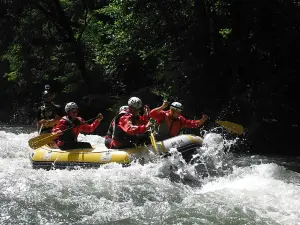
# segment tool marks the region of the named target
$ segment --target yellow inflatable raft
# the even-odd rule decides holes
[[[149,147],[150,147],[150,150],[160,155],[163,155],[168,153],[171,148],[176,148],[178,152],[181,152],[183,157],[187,161],[189,161],[196,149],[202,146],[203,139],[201,137],[187,134],[183,134],[178,136],[161,141],[160,141],[156,143],[158,149],[157,153],[152,147],[152,146],[134,148],[132,149],[122,149],[122,151],[124,151],[128,153],[131,157],[132,158],[137,158],[144,157],[142,156],[148,152],[149,152]]]
[[[93,146],[93,149],[81,149],[67,150],[63,150],[49,146],[50,145],[46,145],[34,150],[32,150],[30,154],[31,161],[33,168],[37,169],[40,168],[48,169],[55,168],[64,168],[85,167],[98,167],[103,164],[115,162],[115,163],[126,164],[130,163],[130,159],[129,154],[123,151],[114,150],[108,149],[104,147]]]
[[[57,168],[92,167],[98,167],[101,165],[108,163],[119,163],[127,166],[132,160],[145,157],[149,152],[149,150],[154,152],[159,155],[166,154],[172,148],[176,148],[188,162],[195,150],[202,145],[202,138],[197,136],[189,135],[181,135],[163,141],[157,142],[158,152],[155,152],[151,146],[141,146],[134,148],[115,150],[117,149],[108,149],[102,144],[93,146],[93,149],[83,149],[63,150],[59,149],[53,145],[46,145],[31,151],[30,153],[30,157],[33,168],[42,168],[46,169]]]

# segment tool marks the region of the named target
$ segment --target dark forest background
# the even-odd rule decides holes
[[[190,118],[200,118],[203,112],[211,117],[204,128],[213,127],[215,118],[227,120],[243,125],[246,129],[245,139],[250,150],[266,153],[276,153],[300,155],[297,151],[297,141],[299,133],[298,96],[298,73],[300,69],[300,2],[295,0],[164,0],[157,1],[136,0],[0,0],[0,122],[8,124],[34,124],[36,108],[41,104],[41,95],[45,84],[49,84],[56,95],[55,101],[62,105],[69,101],[75,101],[80,105],[82,118],[89,119],[101,111],[106,119],[96,132],[104,136],[110,121],[119,106],[125,104],[130,96],[137,96],[153,108],[161,104],[165,97],[182,102],[185,108],[184,115]]]

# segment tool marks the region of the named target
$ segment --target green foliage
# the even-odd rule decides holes
[[[220,29],[219,32],[222,36],[224,39],[228,39],[228,38],[232,31],[232,29],[224,28],[225,29]]]
[[[10,81],[12,81],[19,82],[22,78],[22,74],[19,73],[19,69],[22,65],[21,48],[21,46],[17,44],[13,45],[12,45],[5,55],[3,55],[2,59],[10,62],[10,71],[7,75],[7,79]]]
[[[178,1],[147,2],[131,1],[120,1],[116,0],[111,2],[108,6],[96,11],[97,14],[106,16],[106,21],[97,23],[101,32],[98,40],[94,40],[97,47],[96,58],[96,62],[103,66],[107,79],[117,79],[125,84],[129,90],[133,88],[140,88],[154,82],[163,83],[171,78],[164,76],[165,71],[170,71],[170,73],[176,76],[178,64],[173,62],[178,58],[177,52],[184,48],[187,37],[179,35],[187,35],[190,26],[192,22],[191,16],[193,13],[193,1],[178,2]],[[131,73],[134,73],[135,81],[131,79]],[[179,33],[177,31],[181,29],[184,29]],[[95,29],[95,27],[89,27],[90,28]]]
[[[290,55],[298,55],[300,17],[298,4],[288,1],[271,1],[213,0],[209,1],[175,0],[148,1],[126,0],[97,1],[93,0],[14,0],[0,2],[0,12],[3,18],[0,22],[0,70],[6,85],[16,89],[19,96],[26,96],[32,92],[32,97],[40,95],[40,87],[47,83],[55,85],[60,92],[65,92],[66,98],[73,95],[94,93],[118,96],[123,96],[150,86],[153,93],[164,98],[176,95],[179,99],[205,98],[206,102],[216,99],[226,101],[235,95],[240,95],[240,90],[246,90],[249,85],[257,85],[257,96],[260,96],[261,84],[277,73],[281,75],[286,71],[297,71],[300,63]]]

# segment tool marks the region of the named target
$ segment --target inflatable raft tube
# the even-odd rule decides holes
[[[30,152],[30,157],[33,168],[37,169],[42,168],[46,169],[57,168],[68,168],[81,167],[96,168],[108,163],[119,163],[127,166],[132,160],[139,159],[143,159],[149,152],[149,150],[159,155],[168,155],[169,150],[172,148],[176,148],[187,162],[192,158],[198,148],[202,146],[203,139],[201,137],[192,135],[184,134],[172,138],[157,142],[158,152],[156,152],[151,146],[140,146],[135,148],[119,149],[120,150],[112,149],[108,149],[103,145],[97,145],[90,149],[79,149],[63,150],[46,145]]]
[[[80,167],[97,168],[104,164],[111,163],[119,163],[125,165],[131,162],[129,154],[123,151],[115,150],[111,150],[106,148],[95,146],[91,149],[84,149],[62,150],[57,148],[53,148],[48,145],[46,145],[30,152],[30,157],[33,168],[36,169],[42,168],[45,169],[59,168],[59,169]]]
[[[130,155],[132,159],[135,158],[140,158],[142,157],[149,152],[149,148],[154,152],[160,155],[167,155],[171,148],[176,148],[178,152],[180,152],[181,153],[183,158],[188,162],[190,161],[198,148],[202,146],[203,140],[201,137],[188,134],[183,134],[178,136],[167,139],[156,143],[157,144],[158,152],[155,151],[152,147],[153,146],[144,147],[129,149],[122,149],[122,150]]]

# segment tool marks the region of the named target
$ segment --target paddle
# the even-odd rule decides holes
[[[55,134],[50,133],[46,134],[43,134],[34,138],[30,139],[28,142],[29,146],[33,149],[36,149],[49,143],[56,139],[60,134]],[[67,129],[62,131],[63,134],[65,132],[71,130],[84,124],[92,121],[100,117],[98,115],[97,117],[90,119],[81,124],[74,127],[70,128]]]
[[[38,132],[39,136],[41,132],[43,127],[43,124],[42,124]]]
[[[215,122],[229,131],[233,133],[239,134],[240,135],[244,134],[244,128],[243,126],[232,122],[226,121],[217,121]]]
[[[223,127],[232,133],[234,133],[240,135],[244,134],[244,128],[243,126],[232,122],[226,121],[217,121],[219,120],[215,121],[217,124]],[[176,99],[173,97],[169,96],[166,100],[168,102],[173,101]],[[207,114],[214,114],[213,111],[212,111],[208,109],[204,110],[210,112]]]
[[[59,121],[60,120],[55,118],[54,120],[45,120],[45,122],[41,125],[39,130],[38,133],[39,135],[44,128],[52,129]]]
[[[154,135],[152,131],[152,130],[151,126],[149,130],[150,130],[150,137],[151,143],[157,154],[158,152],[159,154],[158,148],[156,144],[156,141]],[[147,107],[146,112],[146,114],[148,118],[149,121],[150,119],[149,113],[148,110],[149,110]]]
[[[50,121],[48,120],[44,125],[45,128],[53,127],[60,121],[58,120],[54,120]]]
[[[228,121],[224,121],[218,120],[217,112],[206,108],[205,111],[206,113],[207,111],[207,115],[210,115],[210,118],[215,118],[216,120],[212,122],[212,124],[211,125],[215,123],[223,127],[230,132],[236,134],[240,135],[244,134],[244,127],[241,125]],[[213,126],[215,126],[214,124]]]

